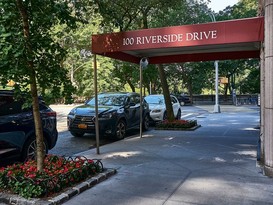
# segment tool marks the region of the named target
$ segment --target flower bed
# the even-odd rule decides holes
[[[103,171],[103,166],[100,160],[91,160],[84,157],[70,157],[66,158],[53,155],[47,155],[44,161],[44,170],[41,172],[37,171],[36,161],[32,160],[22,163],[12,165],[5,168],[0,168],[0,191],[8,190],[13,193],[18,194],[23,197],[28,198],[38,198],[46,196],[49,196],[86,179],[99,173]]]
[[[165,120],[161,122],[157,124],[156,123],[155,129],[166,130],[188,130],[199,127],[196,120],[175,120],[171,122],[167,121],[169,120]]]

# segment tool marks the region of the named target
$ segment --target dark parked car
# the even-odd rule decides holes
[[[36,144],[35,129],[33,115],[31,107],[27,108],[23,107],[24,102],[23,98],[15,100],[14,96],[14,92],[11,90],[0,90],[0,165],[5,164],[11,160],[18,160],[23,161],[29,158],[34,158],[36,151]],[[52,109],[45,105],[43,101],[40,100],[39,105],[42,123],[43,127],[44,141],[46,152],[54,147],[56,143],[58,136],[56,125],[56,113]]]
[[[140,123],[140,95],[136,93],[120,92],[116,93],[102,93],[98,95],[98,107],[99,127],[100,135],[109,135],[115,138],[120,139],[124,138],[127,130],[132,128],[139,127]],[[69,112],[67,119],[68,129],[73,136],[78,137],[82,136],[86,133],[95,133],[95,98],[89,100],[83,105],[76,107]],[[149,111],[148,104],[143,100],[143,122],[142,126],[143,130],[147,130],[149,127]]]
[[[192,104],[191,99],[187,96],[183,95],[179,95],[177,96],[176,96],[179,101],[181,106],[186,105]]]

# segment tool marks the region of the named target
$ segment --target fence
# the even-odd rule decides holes
[[[255,94],[251,95],[237,95],[233,97],[232,95],[220,95],[218,96],[219,100],[219,104],[225,105],[257,105],[258,103],[258,94]],[[193,95],[192,100],[193,104],[214,104],[215,102],[215,95]]]

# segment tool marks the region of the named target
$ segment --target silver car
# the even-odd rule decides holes
[[[165,120],[167,117],[166,107],[164,97],[162,94],[157,94],[155,95],[149,95],[144,98],[147,103],[149,104],[150,114],[151,119],[156,122]],[[177,119],[181,119],[181,108],[180,104],[178,100],[175,96],[171,95],[171,99],[174,115],[176,118]]]

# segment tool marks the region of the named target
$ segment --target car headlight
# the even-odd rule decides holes
[[[69,113],[68,115],[73,116],[76,114],[76,110],[74,109],[72,109]]]
[[[163,111],[159,109],[155,109],[155,110],[150,111],[153,113],[159,113]]]
[[[99,118],[100,119],[110,119],[117,113],[115,112],[111,112],[109,113],[105,113],[100,115]]]

